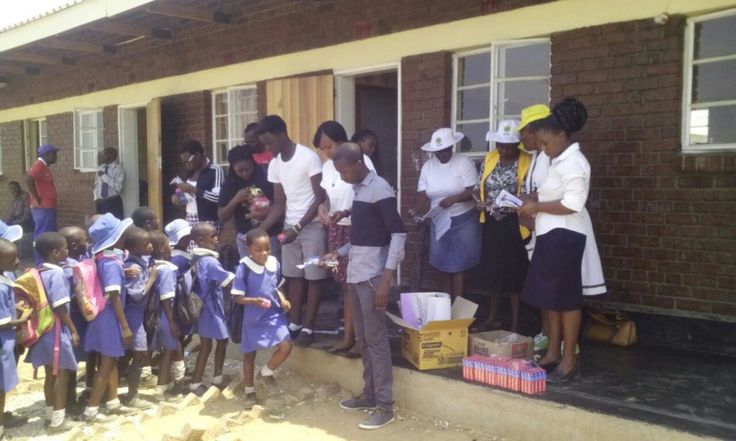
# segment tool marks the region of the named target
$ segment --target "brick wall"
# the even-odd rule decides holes
[[[579,97],[589,108],[589,122],[579,136],[584,151],[592,166],[592,182],[588,207],[593,218],[607,282],[614,299],[644,306],[736,316],[736,195],[735,156],[725,154],[686,156],[682,154],[680,137],[683,51],[685,19],[672,16],[665,26],[656,25],[650,20],[613,24],[561,33],[552,36],[552,101],[571,95]]]
[[[22,122],[9,122],[0,124],[0,148],[2,148],[2,174],[0,177],[0,218],[5,218],[9,212],[11,200],[11,196],[7,188],[7,184],[12,181],[18,181],[24,189],[25,188],[23,166],[23,150],[18,146],[22,146],[23,132]]]
[[[400,211],[403,215],[414,206],[417,185],[420,169],[427,157],[420,147],[429,140],[432,134],[437,128],[450,126],[451,116],[452,64],[450,52],[440,52],[409,57],[402,59],[402,97],[402,123],[401,186],[402,198]],[[405,260],[403,266],[402,283],[407,284],[420,244],[420,236],[415,225],[406,224],[410,232],[407,242]],[[424,282],[437,282],[435,273],[425,264]]]

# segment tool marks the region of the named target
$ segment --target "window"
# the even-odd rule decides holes
[[[104,147],[104,137],[103,114],[102,109],[77,109],[75,112],[74,125],[75,140],[74,149],[74,168],[83,171],[95,171],[98,165],[97,158],[98,152]]]
[[[228,151],[233,147],[243,142],[243,131],[248,124],[258,120],[257,96],[257,90],[255,86],[241,86],[213,92],[212,96],[213,132],[213,161],[218,165],[226,165]]]
[[[24,121],[24,158],[25,162],[24,166],[27,171],[35,161],[37,156],[37,150],[40,145],[48,143],[47,128],[47,122],[45,118],[38,118]]]
[[[511,118],[519,119],[521,110],[530,105],[549,102],[550,50],[550,42],[546,39],[535,39],[496,43],[489,48],[455,54],[454,58],[453,109],[453,128],[464,133],[466,137],[458,146],[459,151],[477,155],[482,154],[487,150],[486,133],[490,130],[494,130],[500,120]]]
[[[693,152],[708,150],[736,150],[736,72],[736,9],[725,12],[690,19],[686,31],[683,106],[683,150]]]

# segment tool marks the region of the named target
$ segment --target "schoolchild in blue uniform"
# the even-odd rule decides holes
[[[215,352],[213,385],[222,386],[224,382],[222,373],[229,335],[225,318],[224,303],[224,291],[231,285],[235,275],[223,268],[218,259],[219,255],[216,251],[218,244],[218,236],[216,228],[212,224],[201,222],[192,227],[192,238],[198,246],[193,249],[196,261],[196,275],[195,290],[202,300],[203,306],[197,324],[197,332],[200,337],[201,345],[189,390],[201,395],[206,391],[206,387],[201,383],[208,358],[212,348],[212,339],[218,340]]]
[[[30,308],[24,310],[20,318],[17,317],[16,306],[13,288],[15,283],[5,274],[13,274],[19,263],[17,247],[10,240],[0,239],[0,297],[0,440],[4,438],[5,422],[5,395],[18,385],[18,377],[14,352],[16,337],[16,327],[26,322],[30,317],[32,312]]]
[[[191,242],[191,228],[186,220],[182,219],[176,219],[165,226],[164,231],[168,238],[171,249],[171,253],[170,262],[177,266],[177,278],[181,277],[183,279],[182,288],[187,292],[192,292],[193,276],[191,272],[193,257],[187,250]],[[174,381],[180,383],[184,380],[186,369],[184,359],[184,350],[191,341],[193,329],[189,328],[180,328],[181,334],[179,338],[181,344],[180,349],[174,357],[173,366]]]
[[[84,318],[75,299],[75,286],[73,278],[73,267],[78,264],[84,259],[89,247],[87,232],[82,228],[75,226],[61,228],[58,233],[65,237],[69,254],[63,265],[65,276],[69,281],[71,300],[69,304],[70,316],[79,336],[80,344],[73,349],[77,362],[86,361],[86,388],[83,395],[88,397],[92,387],[92,383],[96,366],[96,356],[90,357],[84,350],[84,342],[88,323]],[[69,378],[69,391],[67,397],[67,411],[72,407],[77,410],[76,384],[77,376],[76,370]],[[83,401],[81,396],[79,402]]]
[[[174,316],[173,300],[176,294],[176,288],[178,267],[169,261],[171,257],[171,249],[168,236],[160,232],[150,232],[153,249],[151,256],[154,266],[157,270],[158,276],[153,288],[153,293],[158,299],[158,312],[160,319],[153,338],[153,348],[161,351],[161,355],[156,393],[156,397],[160,399],[177,398],[177,394],[173,394],[174,383],[171,376],[172,363],[176,355],[180,353],[180,344],[181,330]]]
[[[0,239],[6,240],[10,242],[15,242],[23,237],[23,230],[21,226],[17,225],[12,225],[10,226],[1,220],[0,221]],[[3,274],[12,281],[15,281],[16,279],[14,270],[3,271]]]
[[[54,232],[44,232],[36,240],[34,249],[43,262],[39,270],[42,283],[49,303],[54,311],[55,320],[59,322],[49,331],[42,335],[39,339],[29,350],[26,361],[32,363],[35,370],[43,365],[45,371],[44,392],[47,412],[52,409],[48,433],[53,434],[68,430],[75,425],[65,418],[69,378],[78,368],[73,348],[79,345],[79,336],[69,314],[70,292],[69,281],[59,263],[67,261],[68,253],[66,239],[61,234]],[[55,353],[58,340],[58,355]]]
[[[258,227],[249,231],[246,236],[248,255],[241,260],[237,268],[235,280],[231,292],[234,302],[244,305],[241,350],[244,354],[243,365],[243,375],[245,387],[245,408],[250,409],[257,403],[254,384],[255,360],[256,350],[277,347],[268,363],[261,368],[260,375],[266,379],[273,380],[274,371],[286,360],[292,349],[286,314],[291,308],[291,304],[278,289],[281,276],[280,266],[276,258],[271,255],[270,237],[266,231]]]
[[[103,393],[108,392],[106,407],[108,414],[129,414],[135,411],[120,404],[117,393],[118,378],[117,359],[125,354],[125,346],[132,344],[133,336],[124,313],[124,307],[127,293],[123,265],[125,255],[123,234],[132,224],[132,219],[119,220],[109,213],[100,216],[94,224],[90,226],[89,233],[94,243],[92,251],[97,262],[98,276],[107,299],[105,308],[88,326],[84,349],[88,352],[94,351],[100,354],[100,365],[95,377],[92,392],[83,416],[85,421],[90,422],[106,419],[98,412]]]
[[[149,232],[139,227],[133,226],[128,229],[125,234],[125,246],[128,256],[124,263],[124,268],[137,268],[137,275],[126,278],[127,297],[124,308],[125,316],[133,336],[132,344],[126,346],[127,351],[132,351],[132,363],[127,373],[128,391],[125,404],[131,408],[144,409],[151,407],[150,403],[137,397],[143,369],[148,353],[147,335],[144,325],[144,316],[149,297],[157,276],[156,268],[149,269],[149,259],[152,249]]]

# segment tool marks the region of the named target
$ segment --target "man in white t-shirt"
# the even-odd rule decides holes
[[[314,342],[314,324],[321,298],[324,280],[327,276],[326,271],[316,265],[309,265],[301,269],[296,266],[310,258],[323,256],[326,252],[326,232],[317,219],[318,206],[326,199],[325,191],[320,186],[322,178],[322,163],[317,153],[307,147],[295,143],[289,138],[284,120],[276,115],[269,115],[262,119],[258,128],[259,139],[274,156],[268,167],[268,181],[274,184],[274,201],[272,208],[260,227],[267,230],[285,214],[284,231],[279,237],[282,242],[282,273],[288,282],[288,296],[292,305],[289,328],[292,334],[299,334],[295,342],[297,345],[308,346]],[[302,307],[304,298],[305,278],[307,287],[307,317],[302,325]]]

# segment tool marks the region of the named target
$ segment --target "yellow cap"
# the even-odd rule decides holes
[[[550,108],[546,105],[542,104],[537,104],[524,108],[521,112],[521,122],[516,131],[521,131],[525,126],[532,122],[543,119],[547,117],[551,114]]]

